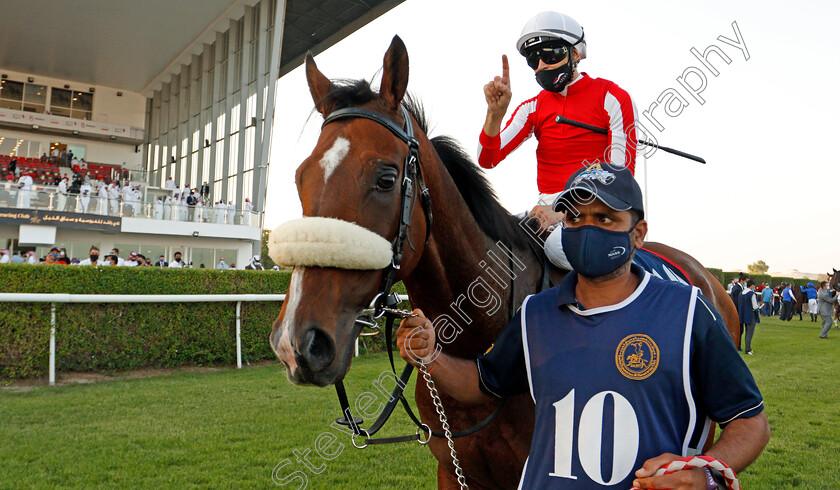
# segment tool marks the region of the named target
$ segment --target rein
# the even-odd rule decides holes
[[[415,193],[415,185],[419,187],[421,203],[426,220],[426,244],[429,239],[433,222],[430,194],[422,176],[418,158],[419,142],[415,137],[410,115],[405,107],[401,105],[401,111],[406,123],[402,128],[389,119],[374,111],[358,108],[345,108],[334,111],[325,118],[322,128],[330,123],[344,119],[359,118],[369,119],[383,126],[408,146],[409,151],[403,164],[399,226],[397,236],[392,243],[392,260],[386,268],[380,292],[373,298],[372,305],[375,318],[385,317],[385,336],[391,368],[396,377],[396,373],[392,347],[394,323],[396,319],[412,316],[411,312],[398,309],[399,302],[398,295],[390,293],[402,260],[411,220]],[[426,445],[431,437],[447,438],[453,451],[451,439],[468,436],[487,426],[502,411],[508,398],[503,399],[493,413],[474,427],[454,433],[449,432],[445,417],[439,410],[446,433],[434,431],[415,415],[403,394],[414,369],[412,365],[406,363],[386,406],[368,430],[361,428],[362,417],[353,417],[342,379],[334,383],[343,415],[335,421],[353,430],[352,444],[360,449],[370,445],[403,442],[415,440]],[[401,403],[417,429],[414,435],[374,439],[370,438],[383,427],[396,406],[397,401]],[[356,437],[365,435],[364,444],[356,444]],[[430,435],[424,438],[420,435],[421,431]]]

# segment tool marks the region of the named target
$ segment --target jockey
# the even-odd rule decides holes
[[[531,213],[541,220],[543,230],[559,223],[562,217],[551,210],[552,205],[571,175],[583,166],[611,163],[609,170],[625,168],[634,173],[637,140],[635,131],[636,115],[635,105],[628,93],[609,80],[594,78],[578,71],[578,64],[587,54],[584,31],[578,22],[566,15],[554,12],[541,12],[527,22],[517,43],[517,49],[534,71],[538,83],[544,90],[517,106],[504,128],[500,126],[511,100],[511,91],[507,56],[502,56],[502,74],[483,87],[488,107],[484,127],[479,137],[478,162],[483,168],[492,169],[531,135],[537,136],[537,182],[540,196]],[[559,267],[570,269],[560,246],[560,232],[546,241],[546,252],[550,260]],[[572,126],[554,123],[557,114],[578,122],[607,129],[606,135]]]

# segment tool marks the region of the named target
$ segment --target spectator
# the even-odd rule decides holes
[[[764,316],[771,316],[772,312],[773,294],[773,289],[765,284],[765,286],[761,293],[763,305],[764,305],[762,311]]]
[[[112,181],[108,187],[108,198],[112,216],[119,216],[119,200],[120,192],[118,183],[116,181]]]
[[[208,201],[210,189],[209,185],[206,181],[202,184],[200,192],[202,200],[206,203]]]
[[[227,212],[227,224],[234,224],[234,218],[236,210],[235,206],[233,205],[232,201],[228,201]]]
[[[168,267],[173,268],[183,268],[186,266],[185,265],[182,260],[182,256],[181,252],[175,252],[174,255],[173,262],[169,263]]]
[[[95,266],[100,265],[104,265],[99,261],[100,256],[100,252],[99,248],[94,245],[89,249],[89,258],[82,260],[79,264],[80,266],[93,265]]]
[[[62,247],[59,251],[59,257],[58,261],[65,265],[69,265],[71,261],[67,255],[66,249]]]
[[[66,211],[68,190],[69,178],[65,176],[61,178],[60,182],[58,183],[56,195],[56,211]]]
[[[225,270],[229,269],[229,267],[225,262],[223,257],[220,257],[219,262],[216,266],[216,269],[221,270]]]
[[[822,327],[820,333],[820,339],[826,339],[833,322],[834,310],[834,303],[838,302],[837,292],[834,290],[829,288],[829,284],[826,280],[820,283],[820,289],[818,293],[819,312],[822,322]]]
[[[58,260],[59,256],[59,252],[57,248],[53,247],[45,257],[45,260],[39,265],[47,265],[62,264]]]
[[[819,313],[817,301],[817,291],[815,287],[813,282],[808,282],[806,288],[803,288],[803,292],[808,300],[808,312],[811,318],[811,322],[816,322]]]
[[[17,208],[28,209],[31,203],[31,190],[33,183],[33,179],[25,169],[21,174],[21,176],[18,181]]]
[[[781,285],[776,285],[773,289],[773,304],[772,315],[774,316],[780,314],[781,304]]]
[[[143,261],[143,266],[147,267],[151,267],[152,266],[151,259],[144,256],[140,255],[140,257]]]
[[[246,265],[245,270],[264,270],[264,268],[260,262],[261,257],[258,255],[254,255],[248,265]]]
[[[132,251],[122,265],[125,266],[130,267],[134,267],[139,265],[139,258],[137,252]]]
[[[26,256],[26,252],[25,251],[21,251],[16,255],[12,256],[10,260],[10,263],[15,264],[25,264],[26,262],[24,257]]]
[[[107,255],[107,265],[115,267],[119,265],[119,258],[113,255],[109,255],[108,257]]]
[[[46,153],[43,153],[41,157],[40,156],[40,161],[43,162],[44,162],[48,161],[48,157],[49,158]]]
[[[198,201],[194,191],[190,191],[190,195],[186,198],[186,202],[188,209],[188,221],[195,221],[195,208]]]
[[[108,215],[108,202],[109,198],[107,186],[103,184],[99,188],[97,206],[98,210],[98,214],[103,215]]]
[[[124,261],[123,259],[119,257],[119,249],[117,248],[113,248],[110,253],[110,255],[116,256],[117,260],[117,265],[120,266],[124,266]]]
[[[158,262],[154,264],[155,266],[160,267],[168,267],[169,263],[165,261],[165,259],[164,255],[160,255],[159,260]]]
[[[164,186],[165,189],[169,189],[176,190],[177,188],[174,181],[172,177],[171,177],[169,178],[168,178]]]
[[[27,251],[28,258],[27,263],[30,265],[36,265],[40,262],[34,251],[29,251],[28,253]]]
[[[4,248],[5,249],[0,249],[0,264],[9,264],[10,262],[10,254],[9,250]]]
[[[54,163],[58,164],[59,162],[59,151],[57,147],[56,147],[52,149],[51,154],[51,159]]]
[[[251,214],[253,211],[253,205],[248,197],[246,198],[244,203],[243,214],[242,224],[250,227],[250,222]]]
[[[154,218],[158,220],[162,220],[164,213],[164,207],[163,196],[158,196],[154,203]]]
[[[739,322],[742,326],[742,337],[745,331],[746,335],[744,346],[744,352],[749,355],[754,355],[751,346],[751,341],[753,337],[756,324],[760,322],[758,311],[760,306],[755,293],[755,282],[752,280],[748,280],[744,289],[739,299]],[[738,348],[740,352],[740,341]]]
[[[782,303],[780,319],[783,321],[790,321],[793,316],[793,307],[795,300],[791,287],[790,283],[783,282],[782,285],[784,289],[781,294],[782,296]]]
[[[17,177],[19,175],[18,170],[18,163],[17,159],[13,157],[10,161],[9,164],[9,171]]]
[[[737,309],[739,302],[740,295],[743,291],[744,284],[746,283],[749,278],[746,274],[740,272],[736,282],[733,278],[733,282],[729,293],[732,300]]]
[[[88,211],[91,196],[92,192],[92,187],[87,180],[79,187],[80,194],[77,200],[76,213],[87,213]]]

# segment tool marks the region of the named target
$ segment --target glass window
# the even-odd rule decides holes
[[[17,101],[19,102],[23,100],[24,84],[22,83],[9,80],[2,80],[0,83],[0,98],[13,101]]]
[[[193,268],[212,268],[215,266],[214,259],[214,250],[207,248],[191,248],[191,260],[193,264]]]
[[[50,98],[50,114],[88,120],[92,119],[92,103],[93,95],[94,94],[57,88],[52,88]],[[27,91],[30,85],[27,84]]]
[[[47,91],[47,86],[26,83],[24,91],[24,102],[41,105],[46,105]]]
[[[51,106],[50,111],[52,115],[67,117],[71,117],[71,111],[70,109]]]
[[[101,247],[100,243],[82,242],[71,242],[68,252],[71,258],[78,258],[79,260],[83,260],[89,257],[89,253],[91,245],[96,245],[97,247]],[[107,254],[110,250],[100,253],[100,255]]]
[[[132,251],[137,253],[141,247],[136,243],[129,244],[123,243],[121,244],[115,244],[114,247],[119,250],[119,258],[126,259]],[[104,252],[106,254],[110,253],[110,249]]]
[[[238,250],[224,249],[216,249],[216,258],[213,267],[221,261],[219,260],[223,258],[226,264],[231,268],[236,262],[238,254]]]
[[[69,90],[56,88],[52,88],[50,100],[51,111],[55,114],[55,109],[59,107],[62,108],[71,108],[72,92]]]
[[[166,257],[166,247],[162,246],[150,245],[142,245],[139,252],[152,262],[153,264],[157,262],[160,256],[163,255]]]

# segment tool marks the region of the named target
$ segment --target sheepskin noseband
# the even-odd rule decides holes
[[[355,270],[379,270],[389,265],[392,258],[392,248],[390,242],[381,236],[367,229],[353,223],[339,219],[318,217],[305,217],[284,223],[270,233],[268,247],[270,256],[275,263],[287,266],[328,267]]]

